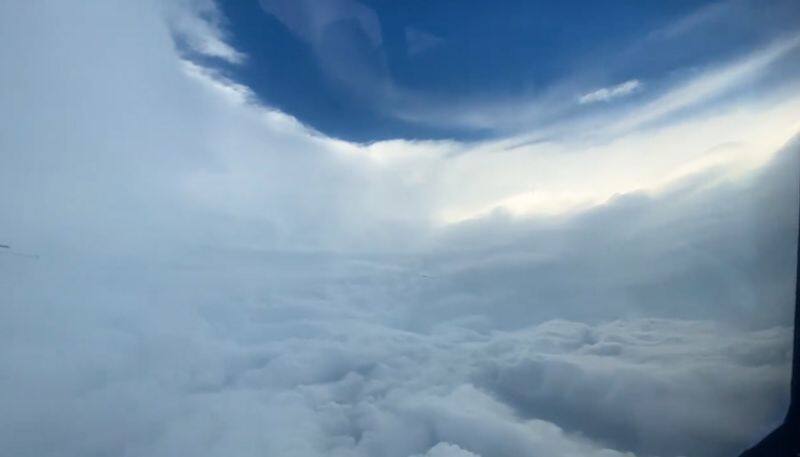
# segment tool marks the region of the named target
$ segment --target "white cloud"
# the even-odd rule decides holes
[[[580,104],[587,104],[599,102],[606,102],[615,99],[628,96],[642,89],[642,85],[639,80],[633,79],[614,86],[599,89],[588,93],[581,96],[578,100]]]
[[[440,442],[430,449],[423,455],[419,454],[413,457],[474,457],[478,455],[465,450],[456,445],[444,442]]]
[[[706,103],[723,94],[762,75],[773,64],[797,49],[800,44],[800,35],[796,35],[775,42],[742,58],[702,73],[697,77],[687,81],[661,96],[632,111],[616,125],[611,125],[611,130],[630,130],[664,118],[680,110]]]
[[[170,23],[171,29],[181,43],[187,46],[193,51],[205,56],[218,58],[233,64],[241,64],[246,60],[246,56],[226,42],[226,35],[221,25],[221,14],[213,0],[172,0],[164,4]]]
[[[779,329],[750,333],[752,346],[739,340],[743,335],[703,322],[647,320],[616,322],[594,327],[565,322],[547,322],[519,341],[505,343],[517,349],[515,355],[497,355],[482,384],[516,408],[523,417],[535,417],[552,421],[569,430],[575,430],[617,448],[629,449],[639,455],[726,455],[721,449],[728,447],[728,454],[735,454],[741,438],[756,439],[759,425],[750,422],[772,415],[770,404],[777,405],[785,402],[785,383],[787,379],[783,367],[789,360],[787,341],[789,329]],[[770,393],[750,390],[742,380],[747,377],[755,384],[762,384],[767,377],[772,377],[773,389]],[[751,411],[750,415],[734,412],[715,400],[724,397],[737,398],[741,403],[734,407]],[[728,376],[738,376],[738,382],[727,383]],[[692,438],[694,433],[700,430],[704,438]],[[692,398],[695,404],[682,404]]]
[[[3,318],[0,322],[0,443],[16,457],[97,455],[162,456],[492,456],[546,455],[619,457],[660,451],[715,456],[747,445],[780,417],[786,398],[789,329],[780,326],[790,309],[796,212],[796,154],[784,153],[762,168],[756,160],[734,172],[699,166],[687,177],[682,168],[706,157],[704,148],[737,139],[751,142],[742,156],[766,159],[797,123],[795,98],[774,106],[748,105],[735,115],[676,126],[653,135],[622,136],[607,144],[583,139],[504,152],[502,142],[468,146],[452,142],[384,142],[364,147],[319,136],[288,116],[249,104],[246,89],[185,64],[172,48],[170,34],[153,2],[111,2],[65,4],[61,2],[0,5],[0,29],[10,45],[0,48],[1,60],[18,63],[0,70],[0,87],[13,87],[0,110],[0,218],[4,242],[41,255],[39,260],[0,257]],[[435,224],[444,208],[479,208],[520,192],[531,180],[559,195],[559,178],[578,189],[579,180],[599,176],[585,185],[614,189],[624,164],[636,165],[627,182],[659,183],[651,193],[629,192],[591,210],[549,217],[509,218],[500,211],[454,225]],[[766,125],[746,127],[757,117]]]

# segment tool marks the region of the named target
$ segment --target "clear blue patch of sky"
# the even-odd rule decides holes
[[[796,27],[800,20],[800,3],[793,0],[733,1],[721,3],[693,0],[610,1],[452,0],[318,0],[353,11],[340,14],[310,37],[285,17],[309,17],[304,8],[320,7],[315,1],[265,0],[288,15],[274,15],[257,0],[221,0],[217,3],[225,22],[228,43],[248,57],[239,65],[210,60],[203,61],[237,82],[248,86],[262,102],[285,112],[325,134],[347,140],[365,142],[394,138],[418,139],[431,138],[477,139],[494,135],[493,130],[446,127],[447,122],[413,121],[401,112],[428,107],[446,114],[448,105],[462,106],[464,102],[530,96],[568,79],[593,82],[598,88],[630,79],[656,80],[733,56]],[[372,19],[379,25],[376,43]]]

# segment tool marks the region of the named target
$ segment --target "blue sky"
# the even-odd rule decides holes
[[[380,1],[334,0],[320,4],[310,0],[218,1],[216,19],[227,43],[243,57],[233,62],[222,59],[208,59],[184,46],[187,55],[250,88],[263,104],[284,111],[326,135],[362,143],[395,138],[468,140],[492,138],[538,127],[557,117],[581,115],[594,106],[579,102],[584,94],[632,83],[610,96],[583,99],[616,106],[633,97],[649,98],[691,74],[767,44],[798,29],[800,6],[790,0],[708,2],[704,1],[580,2],[502,1]],[[499,115],[476,122],[466,118],[465,113],[495,110],[502,106]],[[535,106],[538,114],[528,114]]]

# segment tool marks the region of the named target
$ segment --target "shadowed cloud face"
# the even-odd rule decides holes
[[[342,94],[353,88],[347,69],[395,75],[392,39],[408,39],[408,59],[428,59],[452,45],[453,33],[420,19],[387,24],[388,4],[337,0],[322,10],[270,0],[250,5],[284,31],[241,23],[230,10],[246,6],[189,0],[170,2],[25,2],[0,6],[2,104],[0,110],[0,242],[39,259],[0,254],[0,447],[18,457],[109,455],[152,456],[516,457],[521,456],[726,456],[751,444],[780,420],[787,402],[797,215],[799,91],[790,71],[799,44],[789,35],[738,52],[658,88],[658,94],[638,100],[655,87],[647,75],[592,80],[569,91],[570,103],[594,111],[522,130],[523,120],[498,137],[472,143],[459,137],[433,141],[384,140],[365,145],[338,140],[309,129],[297,112],[265,106],[259,86],[220,65],[242,66],[260,57],[240,41],[243,32],[287,39],[321,62],[357,41],[360,49],[325,74]],[[648,39],[678,39],[721,20],[714,8],[670,12]],[[496,99],[483,110],[464,109],[461,128],[495,116]],[[382,101],[384,81],[362,75],[367,102]],[[271,64],[310,65],[291,61],[289,51]],[[779,67],[787,77],[764,86]],[[358,116],[341,116],[342,125],[358,124]]]

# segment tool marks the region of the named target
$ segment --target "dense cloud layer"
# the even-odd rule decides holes
[[[246,89],[215,80],[176,57],[162,10],[147,2],[25,3],[0,7],[1,60],[15,63],[0,71],[5,103],[0,110],[0,240],[41,257],[0,256],[0,446],[16,456],[428,456],[723,456],[749,445],[780,419],[786,402],[797,207],[797,145],[790,145],[763,166],[706,168],[653,190],[626,193],[599,205],[547,215],[517,217],[501,209],[452,225],[436,220],[450,189],[481,185],[448,173],[476,152],[455,144],[397,142],[363,147],[337,142],[309,132],[290,118],[246,103]]]
[[[752,327],[763,327],[791,321],[795,256],[792,248],[797,227],[797,145],[792,145],[758,171],[733,181],[718,169],[689,177],[654,195],[642,192],[620,195],[600,207],[561,218],[512,219],[501,212],[454,227],[444,237],[446,249],[425,258],[423,264],[432,279],[424,283],[420,301],[426,309],[424,321],[432,315],[442,318],[473,312],[491,319],[495,325],[514,326],[558,317],[575,319],[654,316],[699,319],[717,319]],[[459,299],[448,303],[452,290],[460,293]]]
[[[456,455],[624,455],[626,450],[647,455],[725,455],[749,443],[779,418],[786,401],[790,328],[742,332],[724,325],[686,320],[626,320],[594,325],[565,321],[550,321],[513,331],[471,329],[468,322],[442,323],[429,333],[412,332],[386,322],[370,308],[332,293],[288,296],[271,295],[269,289],[246,296],[218,292],[230,285],[222,274],[204,278],[194,273],[147,279],[135,287],[125,286],[126,271],[81,272],[59,283],[34,267],[3,287],[13,293],[13,306],[5,308],[3,362],[9,368],[0,382],[3,393],[2,442],[17,455],[170,455],[187,452],[198,455],[331,455],[364,456]],[[29,277],[50,289],[32,297]],[[108,290],[86,291],[88,286],[102,282],[112,285]]]

